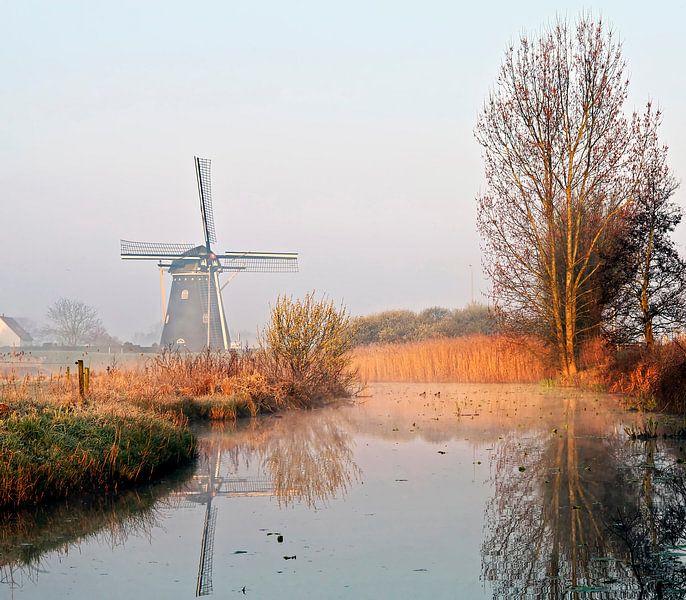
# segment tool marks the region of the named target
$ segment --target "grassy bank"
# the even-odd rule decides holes
[[[472,383],[486,382],[497,383],[528,383],[554,377],[554,371],[547,363],[548,352],[541,343],[531,338],[515,340],[501,336],[467,336],[459,338],[447,338],[411,343],[362,346],[354,349],[353,362],[363,380],[385,382],[449,382]]]
[[[111,407],[104,408],[82,407],[69,409],[55,406],[30,403],[19,403],[0,422],[0,508],[16,507],[93,490],[112,492],[119,488],[146,481],[189,460],[194,455],[195,442],[188,428],[157,415],[129,409],[125,412]]]
[[[207,352],[196,355],[169,352],[155,357],[139,367],[126,369],[115,368],[92,373],[88,393],[82,399],[76,377],[63,371],[49,376],[6,377],[0,384],[0,507],[18,507],[83,492],[108,491],[146,481],[189,460],[194,454],[194,440],[187,426],[188,420],[229,420],[291,408],[312,407],[330,397],[314,388],[303,389],[286,377],[270,378],[261,358],[253,354],[223,354]]]

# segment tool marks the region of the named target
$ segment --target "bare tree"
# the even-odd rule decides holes
[[[478,197],[478,224],[484,243],[485,265],[493,283],[493,293],[498,307],[512,322],[530,330],[534,324],[555,344],[561,369],[568,376],[577,372],[577,342],[585,326],[581,325],[592,304],[594,277],[600,265],[596,255],[607,229],[631,194],[630,152],[633,132],[623,112],[628,86],[620,43],[602,21],[581,15],[574,28],[561,20],[535,38],[522,37],[517,45],[508,49],[497,82],[481,113],[475,133],[484,153],[487,190]]]
[[[48,308],[47,317],[50,323],[46,331],[64,345],[72,346],[92,343],[99,339],[107,336],[96,309],[78,300],[66,298],[60,298]]]
[[[624,224],[611,247],[604,270],[609,273],[613,298],[606,308],[607,328],[612,337],[620,341],[630,341],[642,338],[649,349],[653,348],[656,336],[671,333],[686,323],[686,262],[679,255],[671,235],[682,218],[682,210],[670,199],[679,186],[667,163],[667,147],[659,143],[658,132],[662,115],[648,104],[645,113],[635,124],[637,161],[637,183],[633,201],[626,212]]]

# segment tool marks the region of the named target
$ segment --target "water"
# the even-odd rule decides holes
[[[364,397],[312,412],[295,412],[234,425],[201,427],[201,455],[196,465],[154,485],[130,491],[114,499],[81,499],[40,511],[2,517],[0,532],[0,598],[192,598],[198,593],[220,597],[275,598],[686,598],[686,568],[682,559],[686,521],[686,489],[679,441],[631,442],[623,428],[644,422],[642,416],[621,411],[614,397],[568,389],[547,390],[539,386],[385,384],[372,386]]]

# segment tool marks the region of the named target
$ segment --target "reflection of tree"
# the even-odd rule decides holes
[[[310,506],[325,502],[340,493],[345,493],[353,481],[360,477],[360,471],[353,459],[352,437],[342,426],[337,411],[328,410],[308,413],[293,412],[280,417],[253,420],[238,427],[229,423],[226,429],[215,427],[213,432],[201,437],[199,445],[201,456],[211,456],[220,450],[222,463],[227,470],[226,477],[235,479],[238,470],[254,470],[256,476],[267,477],[271,482],[270,491],[281,503],[288,504],[300,501]]]
[[[287,504],[296,501],[301,501],[312,507],[333,497],[338,493],[345,493],[354,479],[360,478],[360,471],[353,459],[351,436],[341,428],[329,412],[326,417],[301,419],[300,427],[284,429],[279,435],[271,436],[260,450],[264,467],[271,477],[276,495],[280,502]]]
[[[635,484],[640,484],[637,501],[631,505],[616,508],[613,520],[607,524],[619,552],[624,555],[638,587],[638,599],[686,598],[686,566],[682,560],[686,538],[686,481],[683,467],[674,463],[673,457],[667,453],[660,453],[654,440],[628,445],[632,451],[626,462],[627,479],[633,474],[643,472]]]
[[[640,451],[620,437],[599,438],[576,431],[580,417],[575,398],[567,400],[565,421],[553,430],[538,433],[529,438],[505,437],[498,447],[494,464],[495,494],[486,512],[487,531],[482,549],[482,576],[492,584],[494,598],[643,598],[682,598],[685,585],[684,566],[667,550],[683,543],[686,526],[686,487],[679,467],[666,469],[659,465],[671,462],[649,445],[642,445]]]
[[[169,492],[191,477],[192,471],[184,468],[165,482],[149,485],[126,491],[116,496],[87,497],[87,502],[83,499],[67,500],[57,504],[29,509],[16,513],[3,513],[0,517],[0,584],[21,585],[22,581],[34,579],[40,571],[44,556],[50,552],[68,553],[72,547],[92,538],[97,538],[112,547],[123,545],[130,535],[149,535],[158,522],[158,512]]]

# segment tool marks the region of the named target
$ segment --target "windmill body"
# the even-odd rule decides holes
[[[128,260],[153,260],[158,262],[158,267],[169,272],[172,277],[172,284],[166,309],[163,302],[163,330],[160,344],[164,347],[172,346],[197,352],[205,348],[227,350],[230,346],[230,338],[222,300],[220,276],[225,272],[292,272],[298,270],[297,253],[245,252],[229,251],[217,254],[212,251],[211,244],[216,242],[211,195],[210,160],[196,157],[195,162],[205,243],[201,245],[169,243],[135,242],[121,239],[121,258]],[[161,276],[161,294],[164,302],[163,280]]]
[[[208,268],[207,260],[192,258],[188,260],[183,258],[172,262],[168,269],[172,277],[172,284],[165,316],[161,340],[161,346],[182,346],[194,350],[205,347],[227,349],[231,344],[223,304],[219,279],[219,268]],[[192,256],[207,254],[207,249],[202,245],[189,251]]]

